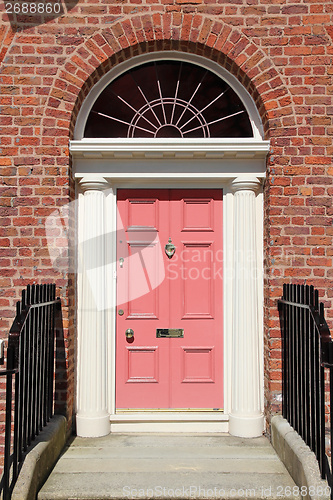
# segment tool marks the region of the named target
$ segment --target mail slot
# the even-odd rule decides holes
[[[156,329],[156,337],[159,338],[183,338],[184,336],[184,330],[182,329]]]

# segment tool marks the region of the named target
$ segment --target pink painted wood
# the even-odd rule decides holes
[[[222,190],[166,190],[118,190],[117,271],[117,304],[116,408],[186,409],[202,409],[223,408],[223,346],[222,269],[223,264],[222,241]],[[184,338],[156,338],[156,328],[184,329]],[[169,259],[163,249],[170,236],[176,248],[175,254]],[[134,331],[134,338],[126,339],[125,332],[129,327]],[[120,308],[125,312],[119,316]]]

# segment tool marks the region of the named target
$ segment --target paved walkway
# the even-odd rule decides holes
[[[169,499],[202,498],[265,499],[298,498],[292,490],[295,485],[267,439],[263,437],[252,439],[235,438],[226,434],[134,434],[114,434],[103,438],[76,438],[65,450],[47,481],[38,495],[38,500],[109,499]]]

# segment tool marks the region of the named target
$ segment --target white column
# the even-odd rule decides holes
[[[84,437],[97,437],[107,435],[110,431],[110,419],[107,408],[107,389],[108,385],[107,372],[107,326],[105,252],[105,196],[103,190],[110,186],[104,178],[93,179],[83,178],[80,183],[84,193],[80,203],[79,212],[79,241],[78,262],[80,283],[79,292],[78,351],[77,392],[77,414],[76,419],[77,435]]]
[[[233,301],[232,379],[231,384],[231,411],[229,417],[229,433],[235,436],[246,437],[254,437],[262,435],[264,424],[262,404],[261,356],[260,325],[258,315],[258,285],[258,271],[256,213],[256,192],[260,185],[257,178],[238,177],[232,183],[232,189],[234,193],[234,268]]]

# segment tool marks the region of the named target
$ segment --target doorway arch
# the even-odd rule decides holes
[[[262,198],[261,187],[266,171],[265,159],[270,143],[263,139],[263,129],[258,111],[251,97],[237,79],[216,63],[200,56],[170,51],[140,55],[120,64],[102,77],[89,93],[80,110],[75,130],[75,138],[70,144],[78,186],[78,225],[81,266],[78,278],[78,403],[77,426],[78,434],[84,436],[104,435],[111,430],[152,430],[206,429],[226,431],[246,437],[261,435],[263,428],[262,296]],[[155,189],[217,188],[223,191],[223,263],[224,289],[222,306],[224,314],[224,412],[214,415],[202,412],[163,414],[161,412],[118,414],[115,405],[115,363],[116,281],[119,264],[116,260],[116,223],[117,189],[136,187]],[[109,91],[114,95],[114,89],[110,88],[131,72],[168,63],[198,67],[211,74],[232,91],[241,104],[251,127],[251,133],[244,136],[225,137],[221,132],[216,136],[190,137],[138,137],[134,134],[115,133],[110,137],[103,138],[103,127],[91,118],[94,113],[104,113],[96,108],[96,104],[103,105],[103,95]],[[175,93],[171,97],[160,94],[160,100],[171,99],[167,104],[173,109]],[[94,123],[102,132],[97,134],[84,132],[94,128]],[[138,125],[143,113],[141,105],[135,119]],[[87,240],[96,242],[92,245],[86,245]],[[214,116],[205,123],[219,119]],[[146,99],[152,108],[153,100]],[[191,116],[199,116],[198,109]]]

